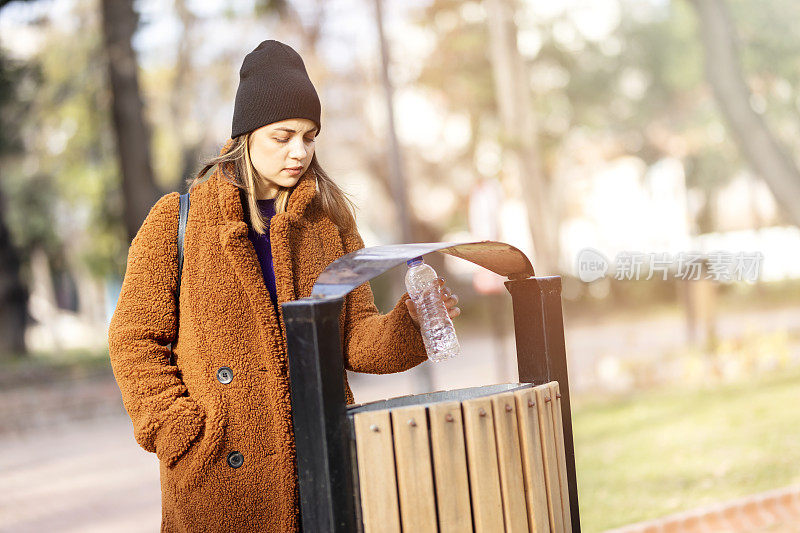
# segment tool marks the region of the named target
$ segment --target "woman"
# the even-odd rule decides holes
[[[109,329],[110,359],[138,444],[159,457],[162,494],[162,531],[296,531],[299,526],[298,504],[287,357],[281,303],[308,296],[319,273],[336,258],[363,247],[347,198],[320,166],[314,153],[314,139],[320,130],[320,102],[299,55],[287,45],[269,39],[244,58],[235,104],[231,139],[194,179],[190,190],[191,206],[185,237],[185,254],[179,298],[176,302],[178,271],[177,261],[178,193],[167,194],[156,202],[131,244],[122,290]],[[404,371],[427,359],[412,304],[406,292],[388,314],[379,314],[367,282],[347,295],[340,318],[345,368],[358,372],[385,373]],[[460,314],[455,296],[443,286],[443,297],[452,317]],[[354,401],[345,379],[346,401]],[[208,180],[201,178],[216,165]]]

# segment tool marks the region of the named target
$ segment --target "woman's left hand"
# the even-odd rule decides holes
[[[456,306],[458,302],[458,298],[445,284],[444,278],[440,277],[438,280],[442,298],[448,311],[448,314],[451,319],[456,317],[461,314],[460,308]],[[415,325],[419,328],[418,316],[414,302],[410,299],[406,300],[406,305],[410,316]]]

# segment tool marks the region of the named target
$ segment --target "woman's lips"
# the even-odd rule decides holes
[[[294,168],[286,168],[283,170],[287,171],[290,175],[298,175],[302,172],[302,167],[298,167]]]

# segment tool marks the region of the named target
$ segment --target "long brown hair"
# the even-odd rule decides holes
[[[249,151],[249,142],[252,131],[234,138],[228,149],[219,155],[204,161],[202,169],[192,178],[187,179],[189,189],[201,181],[211,168],[220,164],[220,175],[230,183],[245,191],[248,204],[250,223],[253,229],[260,234],[266,233],[267,223],[256,203],[256,181],[258,174],[252,164]],[[354,205],[347,195],[327,174],[319,163],[315,152],[306,173],[315,174],[318,191],[313,200],[319,203],[324,212],[339,228],[345,235],[355,230]],[[280,187],[275,200],[275,214],[286,211],[290,194],[293,188]]]

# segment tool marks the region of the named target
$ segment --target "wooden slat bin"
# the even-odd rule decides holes
[[[353,434],[355,465],[361,522],[364,532],[522,532],[571,532],[559,388],[556,381],[540,385],[504,384],[411,396],[348,407],[348,416]]]

